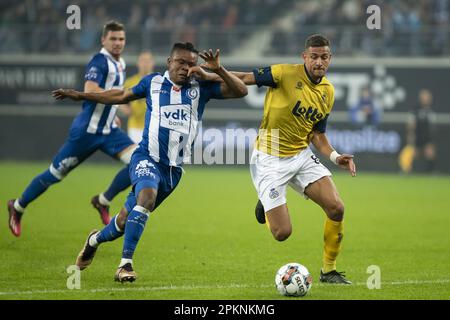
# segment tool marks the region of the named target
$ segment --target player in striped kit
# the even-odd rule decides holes
[[[61,181],[67,174],[99,149],[114,158],[119,159],[127,165],[116,175],[107,191],[91,198],[91,203],[99,212],[103,223],[107,225],[110,220],[108,209],[110,201],[120,192],[126,189],[130,184],[128,172],[128,166],[133,152],[137,147],[127,135],[119,128],[115,121],[117,105],[111,104],[103,104],[90,101],[84,101],[82,110],[73,121],[69,136],[54,158],[49,168],[33,179],[20,198],[8,201],[9,221],[9,226],[14,236],[21,236],[21,220],[25,207],[47,190],[49,186]],[[84,92],[100,92],[105,90],[122,88],[125,78],[125,63],[121,56],[125,43],[125,31],[123,25],[112,20],[103,27],[102,40],[103,49],[91,59],[86,68],[84,88]]]
[[[176,187],[181,177],[183,160],[190,157],[192,145],[207,102],[211,99],[239,98],[247,95],[247,89],[244,83],[221,66],[219,59],[219,51],[198,53],[191,43],[175,43],[167,62],[168,70],[164,74],[154,73],[144,77],[133,89],[123,90],[111,90],[100,93],[82,93],[72,90],[60,89],[53,92],[56,99],[70,98],[75,100],[86,99],[103,103],[124,103],[146,97],[147,108],[143,138],[133,155],[130,165],[130,175],[133,188],[122,211],[112,219],[109,225],[99,232],[95,230],[91,232],[75,263],[82,269],[86,268],[91,262],[100,243],[114,240],[124,235],[124,243],[121,262],[115,276],[115,281],[134,281],[136,277],[132,263],[133,254],[149,216],[171,193]],[[190,69],[196,66],[199,54],[206,61],[202,66],[217,74],[223,82],[216,82],[197,80],[188,76]],[[195,73],[202,78],[202,73]]]

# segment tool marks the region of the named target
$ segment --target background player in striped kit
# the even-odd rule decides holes
[[[111,90],[100,93],[81,93],[73,90],[61,89],[54,91],[55,98],[87,99],[103,103],[124,103],[146,97],[147,109],[143,138],[133,155],[130,165],[130,175],[133,187],[124,207],[100,233],[95,230],[91,232],[75,263],[82,269],[86,268],[91,262],[100,243],[117,239],[124,234],[125,236],[121,262],[115,276],[116,281],[134,281],[136,277],[132,262],[134,252],[149,216],[171,193],[176,187],[181,177],[183,160],[190,157],[192,147],[206,104],[210,99],[234,98],[243,97],[248,93],[244,83],[225,69],[220,63],[218,49],[215,54],[211,50],[199,54],[191,43],[175,43],[167,62],[168,71],[163,74],[153,73],[143,78],[138,85],[128,90]],[[189,77],[190,69],[197,65],[198,54],[206,61],[202,66],[217,74],[223,82],[202,81]],[[199,72],[197,76],[204,77]]]
[[[119,171],[113,180],[107,191],[91,198],[91,203],[99,211],[103,224],[108,224],[110,219],[108,210],[110,201],[120,192],[130,186],[130,181],[128,173],[128,166],[132,153],[137,147],[127,135],[120,129],[115,121],[117,106],[112,104],[102,104],[85,101],[82,110],[74,120],[70,129],[69,136],[54,158],[49,168],[34,178],[22,194],[20,198],[9,201],[7,206],[9,213],[9,226],[14,236],[21,236],[21,219],[25,208],[34,200],[47,190],[49,186],[61,181],[65,176],[95,152],[100,150],[114,158],[119,159],[126,164],[126,167]],[[122,87],[125,79],[125,63],[121,56],[125,43],[125,30],[123,25],[114,21],[109,21],[103,28],[101,41],[103,48],[91,60],[86,68],[84,88],[84,92],[99,92],[110,89]]]

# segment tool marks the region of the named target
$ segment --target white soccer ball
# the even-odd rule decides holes
[[[275,278],[275,284],[278,291],[281,295],[288,296],[296,296],[298,297],[306,295],[310,289],[312,285],[312,278],[309,272],[306,267],[298,263],[288,263],[280,268],[277,272]]]

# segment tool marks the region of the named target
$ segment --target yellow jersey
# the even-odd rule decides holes
[[[127,127],[137,129],[143,130],[145,123],[146,103],[146,99],[139,99],[131,102],[130,101],[131,113],[128,119],[128,123]],[[141,75],[137,74],[126,80],[124,84],[124,88],[127,89],[134,87],[138,84],[142,77]]]
[[[283,157],[293,156],[305,148],[310,144],[314,131],[325,132],[327,119],[334,103],[334,87],[324,76],[317,84],[312,80],[306,70],[304,64],[279,64],[253,70],[258,87],[263,85],[269,87],[266,93],[264,105],[264,113],[256,143],[257,149],[268,154]]]

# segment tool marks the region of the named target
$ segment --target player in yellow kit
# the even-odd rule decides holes
[[[144,128],[146,105],[145,100],[140,99],[130,102],[129,104],[121,106],[121,111],[128,117],[127,128],[127,132],[130,138],[137,144],[141,141]],[[142,52],[139,56],[137,62],[138,73],[127,79],[124,84],[124,89],[130,89],[138,84],[143,77],[154,72],[154,60],[153,55],[149,52]]]
[[[350,171],[351,175],[355,176],[356,170],[352,155],[337,153],[330,144],[325,133],[328,117],[334,104],[334,88],[325,76],[331,60],[330,41],[321,35],[312,35],[306,41],[303,54],[304,64],[282,64],[256,69],[252,72],[234,72],[248,85],[268,86],[264,106],[264,114],[251,161],[251,174],[259,199],[255,212],[258,222],[267,223],[275,239],[283,242],[293,232],[286,200],[286,188],[288,184],[307,199],[309,198],[322,207],[327,216],[324,228],[324,243],[323,264],[320,274],[320,281],[329,283],[350,284],[342,272],[336,271],[336,259],[340,251],[343,232],[344,205],[332,180],[330,172],[313,153],[309,146],[311,142],[317,150],[337,165]],[[203,73],[197,67],[190,73]],[[210,80],[217,78],[211,76]]]

